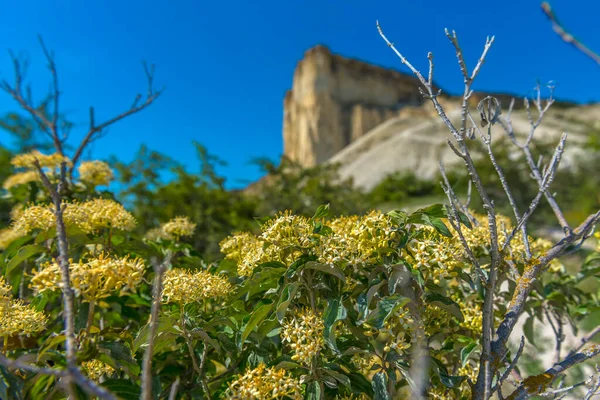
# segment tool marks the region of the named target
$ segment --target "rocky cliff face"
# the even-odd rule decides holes
[[[406,106],[415,106],[421,104],[423,100],[419,92],[416,78],[404,74],[333,54],[325,46],[317,46],[305,52],[305,57],[298,63],[294,75],[292,89],[285,95],[283,128],[284,156],[307,167],[322,163],[381,123],[394,117]]]
[[[400,171],[412,171],[420,178],[431,179],[438,173],[438,162],[451,163],[457,159],[445,142],[450,134],[429,102],[425,103],[419,91],[419,84],[416,78],[396,71],[382,68],[333,54],[326,47],[317,46],[307,51],[295,70],[292,90],[287,93],[284,102],[284,122],[283,126],[284,156],[306,167],[328,162],[340,163],[342,178],[353,178],[356,185],[369,190],[388,174]],[[564,103],[555,105],[547,115],[536,136],[553,142],[565,131],[571,135],[562,165],[568,167],[570,159],[578,157],[591,123],[599,119],[600,106],[579,106]],[[512,123],[517,131],[526,132],[530,129],[527,116],[522,108],[523,100],[516,100]],[[458,98],[444,95],[439,98],[449,117],[458,124],[460,120],[460,103]],[[491,94],[500,100],[505,112],[513,96],[505,94]],[[474,93],[470,100],[473,106],[489,93]],[[494,137],[504,136],[499,127],[494,127]]]

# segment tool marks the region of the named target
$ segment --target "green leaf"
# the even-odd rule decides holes
[[[533,327],[534,327],[534,322],[535,318],[533,316],[529,316],[525,322],[523,327],[523,331],[525,336],[529,342],[535,346],[535,339]]]
[[[306,400],[319,400],[324,398],[318,381],[315,381],[311,382],[307,385],[306,394]]]
[[[388,282],[388,291],[390,294],[394,294],[398,285],[405,285],[409,282],[411,275],[406,266],[402,264],[399,264],[392,267],[392,271],[389,275]]]
[[[461,310],[459,305],[453,300],[438,293],[430,293],[426,295],[426,302],[430,304],[435,305],[444,310],[448,312],[454,316],[459,319],[460,323],[464,321],[464,317]]]
[[[51,336],[46,339],[42,345],[38,353],[38,360],[47,352],[51,350],[55,350],[60,344],[66,341],[66,336],[64,335],[58,335],[56,336]]]
[[[45,252],[46,248],[40,245],[28,245],[21,248],[14,257],[13,256],[6,268],[5,274],[8,275],[15,268],[28,259],[34,255]]]
[[[131,350],[122,342],[118,342],[116,341],[112,342],[104,341],[99,346],[99,351],[112,359],[117,364],[112,366],[117,370],[122,370],[126,373],[134,380],[140,373],[140,367],[136,360],[132,357]]]
[[[180,336],[179,333],[175,327],[178,323],[172,318],[163,316],[158,318],[157,334],[154,343],[153,355],[158,354],[161,350],[174,343],[175,339]],[[149,342],[149,337],[151,326],[148,324],[141,329],[132,345],[132,353],[136,353],[143,347],[145,348]]]
[[[358,394],[361,393],[366,393],[369,397],[373,397],[373,389],[370,382],[360,373],[353,372],[347,375],[349,378],[351,383],[351,387],[354,393]]]
[[[463,348],[462,347],[460,355],[461,359],[462,367],[464,367],[465,366],[467,362],[469,357],[477,347],[477,342],[473,341]]]
[[[386,215],[390,216],[394,221],[394,222],[399,225],[403,225],[407,222],[408,215],[406,212],[399,210],[394,210],[387,212]]]
[[[444,205],[440,204],[437,204],[424,208],[418,210],[408,216],[407,223],[424,224],[434,227],[439,233],[445,236],[452,237],[451,233],[441,219],[445,218],[454,217],[450,213],[449,209]],[[464,213],[459,212],[459,221],[470,229],[473,228],[468,218]]]
[[[330,369],[324,368],[321,371],[326,374],[332,377],[338,382],[343,385],[347,387],[349,387],[351,383],[349,377],[344,374],[341,373]]]
[[[286,270],[286,267],[279,263],[265,263],[257,267],[251,278],[244,282],[243,286],[235,293],[240,296],[246,295],[247,300],[258,293],[265,292],[270,289],[277,287],[279,280]]]
[[[347,311],[342,303],[341,299],[328,299],[328,305],[323,315],[324,324],[324,328],[323,335],[326,343],[336,354],[340,353],[337,347],[336,343],[336,339],[333,330],[334,325],[338,321],[346,319],[347,315]]]
[[[324,273],[332,275],[339,279],[345,284],[345,276],[344,272],[337,267],[336,266],[323,264],[312,261],[306,263],[305,268],[310,269],[316,270]]]
[[[330,208],[330,204],[328,203],[318,206],[318,207],[315,213],[312,218],[313,221],[327,217],[329,214]]]
[[[316,261],[317,259],[316,255],[311,255],[303,254],[295,261],[290,265],[286,272],[286,277],[288,278],[292,278],[301,270],[304,265],[310,261]]]
[[[11,399],[20,400],[24,397],[21,396],[23,384],[22,380],[17,378],[13,373],[8,371],[4,365],[0,365],[0,398],[5,399]]]
[[[451,388],[458,386],[467,377],[463,376],[454,376],[448,375],[440,371],[439,377],[440,376],[441,381],[446,387]]]
[[[380,371],[373,376],[372,381],[372,385],[374,393],[374,400],[390,400],[390,398],[387,389],[387,382],[388,380],[387,375],[384,371]]]
[[[283,289],[277,306],[276,313],[277,318],[280,323],[282,322],[287,312],[289,305],[296,295],[297,291],[301,284],[300,282],[293,282],[286,285]]]
[[[255,307],[255,311],[251,315],[247,323],[243,328],[238,344],[238,349],[241,350],[245,341],[249,335],[268,315],[271,311],[274,305],[273,301],[268,299],[263,299]]]
[[[394,295],[385,297],[378,302],[375,309],[369,314],[366,321],[369,325],[378,329],[382,328],[385,322],[392,314],[395,310],[407,304],[410,300],[409,298],[399,295]]]
[[[100,384],[102,386],[110,391],[121,399],[126,400],[139,400],[141,394],[141,390],[139,386],[133,382],[129,380],[125,379],[109,379]]]

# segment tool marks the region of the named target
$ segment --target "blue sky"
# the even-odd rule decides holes
[[[597,83],[600,76],[600,68],[557,37],[540,9],[538,0],[507,0],[500,2],[465,0],[360,1],[356,0],[219,1],[87,0],[20,0],[3,3],[3,21],[0,25],[0,77],[11,80],[12,72],[8,49],[29,55],[29,80],[36,95],[45,94],[50,82],[37,39],[38,32],[55,53],[60,76],[63,109],[80,127],[71,136],[76,142],[86,129],[88,106],[95,105],[97,121],[112,116],[130,105],[136,93],[146,90],[141,60],[156,63],[156,85],[167,87],[162,97],[147,110],[113,126],[106,137],[92,145],[91,156],[102,159],[112,154],[129,161],[142,143],[167,154],[195,169],[195,153],[191,143],[195,139],[228,163],[220,172],[228,178],[228,187],[239,187],[260,176],[258,169],[247,162],[256,156],[278,160],[282,150],[282,102],[285,91],[290,88],[294,68],[306,49],[320,43],[328,46],[336,53],[403,70],[397,58],[385,45],[375,29],[375,20],[379,20],[387,35],[416,66],[423,70],[427,67],[426,53],[431,50],[436,58],[436,82],[448,91],[458,92],[461,82],[454,53],[444,34],[444,27],[456,30],[470,65],[479,57],[486,35],[496,35],[496,40],[475,89],[528,94],[537,80],[557,82],[557,97],[584,102],[600,100]],[[556,0],[551,3],[565,26],[592,47],[600,50],[600,37],[597,27],[600,2],[589,0]],[[0,113],[14,111],[17,107],[6,94],[0,92]],[[7,136],[1,133],[0,139],[4,144]]]

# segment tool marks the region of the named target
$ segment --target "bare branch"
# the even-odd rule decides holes
[[[155,277],[153,285],[153,297],[151,309],[150,323],[150,331],[148,339],[148,343],[144,354],[141,381],[141,385],[142,391],[140,400],[149,400],[153,399],[152,390],[152,361],[154,350],[154,342],[158,326],[158,319],[161,301],[163,285],[163,276],[171,262],[172,257],[172,253],[169,251],[161,264],[154,262]]]
[[[566,370],[576,365],[586,361],[600,354],[600,345],[594,345],[584,351],[575,353],[561,362],[556,364],[542,374],[526,378],[518,389],[511,394],[510,398],[514,400],[520,400],[525,399],[537,394],[543,393],[548,386],[553,382],[558,375],[563,373]]]
[[[525,302],[531,291],[536,280],[540,273],[544,271],[551,261],[566,253],[573,244],[582,238],[589,235],[596,223],[600,222],[600,210],[596,213],[591,215],[567,236],[560,241],[543,255],[527,266],[523,274],[517,283],[517,286],[510,302],[506,313],[496,332],[497,339],[492,343],[494,359],[499,359],[505,351],[506,345],[519,317],[524,310]]]
[[[521,336],[520,344],[516,354],[509,366],[502,375],[498,379],[495,385],[492,389],[492,394],[497,391],[500,397],[502,397],[502,386],[511,373],[515,369],[519,359],[524,349],[525,340],[524,336]]]
[[[23,74],[20,61],[11,53],[15,75],[15,81],[12,87],[7,81],[3,81],[1,85],[2,90],[8,93],[24,110],[28,112],[44,133],[51,138],[56,149],[59,154],[64,155],[63,148],[63,144],[51,120],[50,121],[44,111],[45,107],[34,106],[32,102],[30,90],[27,90],[28,94],[24,96],[22,87],[23,81]],[[56,91],[58,86],[56,80],[55,85]],[[53,61],[48,64],[53,66]],[[45,53],[47,51],[44,46]]]
[[[460,239],[464,249],[468,257],[479,274],[483,281],[485,281],[485,276],[482,271],[479,263],[474,255],[463,234],[457,207],[457,199],[448,179],[444,166],[442,162],[440,162],[439,167],[443,180],[442,187],[448,198],[450,207],[452,211],[451,219],[449,217],[449,222],[457,233]]]
[[[55,63],[54,56],[47,48],[41,36],[38,34],[38,39],[42,48],[44,54],[48,63],[48,67],[51,73],[53,82],[53,92],[52,99],[54,107],[54,111],[52,115],[52,119],[50,125],[50,129],[53,134],[58,136],[58,127],[59,107],[59,103],[60,93],[58,83],[58,76]],[[64,136],[61,140],[65,140]]]
[[[179,385],[180,385],[180,377],[177,377],[175,381],[172,385],[169,393],[169,397],[168,400],[176,400],[176,397]]]
[[[578,352],[589,342],[594,339],[594,337],[600,333],[600,326],[598,326],[584,337],[581,340],[579,345],[571,351],[567,357],[569,357]]]
[[[153,87],[154,73],[154,66],[149,67],[144,63],[144,68],[148,84],[147,95],[146,100],[141,104],[138,103],[141,98],[140,94],[137,95],[132,105],[128,110],[97,125],[95,121],[95,115],[93,106],[90,108],[89,117],[90,123],[88,131],[73,156],[71,169],[68,173],[71,178],[77,163],[81,157],[85,148],[94,140],[95,140],[102,131],[111,125],[148,107],[162,94],[163,90],[155,91]]]
[[[461,154],[474,185],[483,202],[483,206],[487,213],[490,236],[491,260],[488,276],[486,283],[483,310],[482,347],[483,348],[477,382],[474,389],[477,397],[488,398],[492,380],[494,374],[491,370],[492,338],[494,319],[493,321],[494,293],[496,288],[497,272],[502,262],[502,257],[499,250],[495,211],[493,203],[483,185],[475,166],[465,141],[468,110],[468,101],[472,94],[471,86],[481,67],[490,48],[494,41],[494,37],[487,39],[481,57],[469,77],[462,55],[462,52],[455,34],[450,34],[446,31],[447,36],[455,47],[460,66],[465,80],[465,84],[461,108],[461,129],[457,130],[448,117],[438,100],[433,88],[423,76],[395,47],[387,38],[377,22],[377,28],[381,36],[387,44],[397,55],[400,59],[419,79],[438,114],[458,143],[460,150],[451,147],[457,154]]]
[[[544,13],[549,19],[552,24],[553,29],[560,37],[563,41],[570,44],[595,62],[600,65],[600,56],[595,52],[589,48],[580,41],[576,39],[573,35],[568,32],[558,20],[551,7],[548,2],[543,2],[541,6]]]

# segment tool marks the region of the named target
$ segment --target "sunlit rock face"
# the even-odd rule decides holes
[[[292,89],[287,92],[284,102],[284,120],[283,125],[284,155],[304,166],[313,166],[326,161],[349,144],[365,135],[368,131],[385,121],[396,116],[401,109],[408,105],[420,105],[423,100],[419,93],[416,79],[404,74],[333,54],[325,46],[316,46],[306,52],[304,57],[298,64],[294,73]]]
[[[352,177],[357,186],[368,189],[373,187],[390,173],[410,171],[421,178],[430,179],[438,175],[438,161],[448,164],[458,160],[446,143],[450,133],[429,101],[425,101],[419,91],[420,82],[413,76],[333,54],[325,46],[317,46],[307,51],[295,69],[292,88],[285,96],[283,126],[284,156],[307,168],[330,161],[341,164],[342,178]],[[561,167],[571,167],[577,158],[584,156],[584,145],[594,122],[600,120],[600,105],[579,106],[562,103],[551,108],[535,137],[545,142],[556,141],[564,131],[569,133],[569,141]],[[449,96],[443,90],[439,100],[451,121],[460,128],[460,97]],[[515,130],[518,134],[527,134],[530,125],[521,99],[517,99],[512,117]],[[503,112],[507,112],[512,96],[505,94],[492,94],[501,101]],[[469,101],[473,107],[489,93],[475,92]],[[493,141],[506,135],[497,124],[493,129]]]

